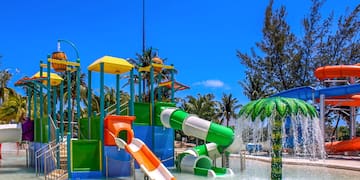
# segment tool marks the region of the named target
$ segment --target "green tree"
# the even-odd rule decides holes
[[[12,77],[12,75],[6,68],[5,70],[1,70],[0,73],[0,104],[2,104],[6,99],[8,95],[9,91],[15,91],[13,90],[12,89],[8,87],[8,83]]]
[[[158,57],[158,50],[154,48],[151,47],[147,49],[141,54],[136,54],[137,58],[135,59],[129,59],[128,61],[132,64],[138,69],[142,67],[146,67],[150,65],[152,61],[155,57]],[[142,97],[147,101],[149,101],[150,97],[150,72],[142,72],[142,89],[143,94]],[[156,76],[160,76],[162,80],[163,79],[168,80],[170,79],[171,71],[174,71],[175,75],[178,71],[174,70],[171,70],[163,68],[159,73],[155,72],[154,75],[154,84],[158,84],[158,77]],[[167,91],[163,91],[160,95],[164,98],[169,98],[169,94]],[[163,63],[165,63],[167,59],[168,58],[162,58]],[[135,80],[138,80],[139,78],[136,74],[135,76]],[[154,90],[157,91],[157,89],[154,85]]]
[[[242,64],[247,67],[246,74],[246,78],[250,84],[250,88],[254,83],[254,79],[249,78],[254,77],[258,78],[255,82],[260,81],[264,81],[264,83],[258,83],[264,87],[258,87],[257,89],[263,90],[266,92],[259,93],[267,95],[272,93],[281,91],[298,86],[298,84],[294,82],[294,77],[297,73],[298,69],[302,68],[302,64],[300,63],[301,53],[298,46],[296,36],[290,31],[290,27],[286,21],[286,10],[285,6],[281,6],[279,9],[273,10],[273,0],[270,0],[265,12],[264,26],[262,31],[263,35],[263,39],[259,42],[256,43],[256,48],[261,51],[262,56],[257,54],[254,48],[251,49],[251,55],[237,51],[237,55],[240,59]],[[244,94],[252,94],[252,92],[248,92]]]
[[[235,111],[239,109],[242,105],[240,104],[238,104],[238,100],[231,95],[233,94],[223,94],[221,101],[219,103],[218,111],[218,115],[220,119],[220,124],[222,124],[225,119],[226,121],[226,126],[229,127],[229,123],[230,119],[234,119],[237,118],[237,114]]]
[[[216,97],[212,94],[200,95],[202,94],[197,94],[197,97],[189,96],[186,97],[187,101],[183,102],[181,106],[182,109],[191,114],[195,114],[201,118],[211,121],[211,120],[215,120],[217,115],[216,112],[217,102],[213,99]]]
[[[19,122],[21,116],[22,117],[26,112],[26,97],[20,96],[22,95],[15,93],[17,92],[13,92],[9,94],[8,93],[8,97],[0,107],[0,118],[3,124],[4,123],[8,123],[12,121]]]
[[[70,79],[71,83],[69,88],[67,82],[68,78],[67,73],[61,73],[60,75],[63,79],[64,85],[63,89],[64,91],[64,95],[62,101],[60,98],[60,91],[58,87],[57,90],[57,95],[59,100],[63,102],[64,105],[71,106],[72,117],[74,118],[75,109],[76,101],[77,90],[76,89],[76,71],[70,74]],[[88,102],[87,101],[87,92],[88,88],[85,80],[86,76],[86,74],[82,73],[80,75],[80,101],[84,103]],[[68,104],[68,100],[67,100],[70,95],[70,103],[72,104]],[[68,88],[72,89],[70,90],[71,94],[68,94]],[[66,115],[65,120],[67,117]]]
[[[262,32],[263,36],[262,40],[256,43],[255,48],[251,48],[251,53],[249,54],[239,51],[237,53],[241,63],[247,68],[245,81],[240,83],[244,89],[244,94],[251,99],[261,98],[285,90],[296,87],[313,85],[316,81],[314,74],[314,70],[321,66],[339,64],[354,64],[360,58],[360,44],[359,33],[360,28],[359,17],[360,5],[354,8],[349,14],[339,17],[335,31],[332,29],[333,17],[333,13],[323,18],[320,13],[320,10],[325,1],[321,0],[312,0],[312,4],[308,15],[302,21],[302,25],[304,29],[304,35],[296,35],[290,31],[290,27],[286,21],[286,9],[283,5],[278,9],[273,9],[273,0],[270,0],[265,12],[264,24]]]

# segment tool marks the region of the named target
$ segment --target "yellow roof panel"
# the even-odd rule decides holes
[[[100,72],[100,64],[103,63],[104,63],[104,73],[115,74],[120,74],[125,73],[130,71],[134,66],[124,59],[110,56],[103,56],[103,57],[98,59],[90,65],[89,65],[87,70]]]
[[[54,73],[50,73],[50,85],[53,86],[58,86],[61,82],[62,80],[63,82],[63,78],[61,78],[58,74]],[[40,72],[38,72],[31,77],[33,78],[40,78],[41,76],[40,77]],[[43,72],[42,75],[43,78],[47,78],[48,76],[47,77],[47,72]],[[47,85],[47,81],[45,79],[42,83],[45,85]]]

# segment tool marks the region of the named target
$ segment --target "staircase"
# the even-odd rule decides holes
[[[53,147],[49,149],[47,153],[45,154],[44,165],[44,171],[45,179],[56,180],[64,180],[68,179],[67,166],[68,168],[67,159],[67,142],[65,141],[59,143]]]
[[[41,172],[45,176],[45,180],[49,179],[60,180],[64,179],[68,179],[68,175],[67,170],[68,166],[67,159],[67,138],[57,139],[59,136],[59,129],[55,125],[50,115],[51,121],[51,136],[52,141],[47,145],[41,148],[35,153],[36,155],[35,167],[37,177]]]

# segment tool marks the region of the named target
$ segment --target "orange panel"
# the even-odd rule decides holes
[[[131,125],[133,120],[134,121],[136,117],[134,116],[126,116],[112,115],[108,115],[104,120],[104,145],[109,146],[116,146],[115,142],[114,137],[117,137],[119,132],[122,131],[127,131],[127,143],[131,143],[131,139],[135,136],[134,135]]]
[[[325,103],[326,105],[343,106],[351,106],[355,107],[360,106],[360,95],[354,95],[352,96],[348,99],[341,99],[340,97],[328,99],[325,99]]]

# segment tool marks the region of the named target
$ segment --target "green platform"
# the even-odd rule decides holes
[[[136,102],[134,104],[134,114],[136,117],[134,124],[139,125],[150,125],[150,103],[146,103]]]
[[[74,171],[100,171],[101,169],[101,145],[100,141],[96,140],[71,140],[71,170]]]
[[[92,117],[90,121],[91,123],[91,128],[90,134],[91,138],[89,138],[89,123],[88,118],[84,118],[80,119],[80,135],[79,139],[91,139],[100,140],[100,116],[95,116],[97,117]]]
[[[40,121],[41,119],[38,118],[34,123],[35,123],[34,132],[35,133],[34,136],[34,142],[47,143],[48,143],[48,119],[46,118],[42,118],[42,120],[41,125],[43,126],[40,126]],[[42,138],[43,138],[41,142],[41,133],[40,129],[42,129]]]

